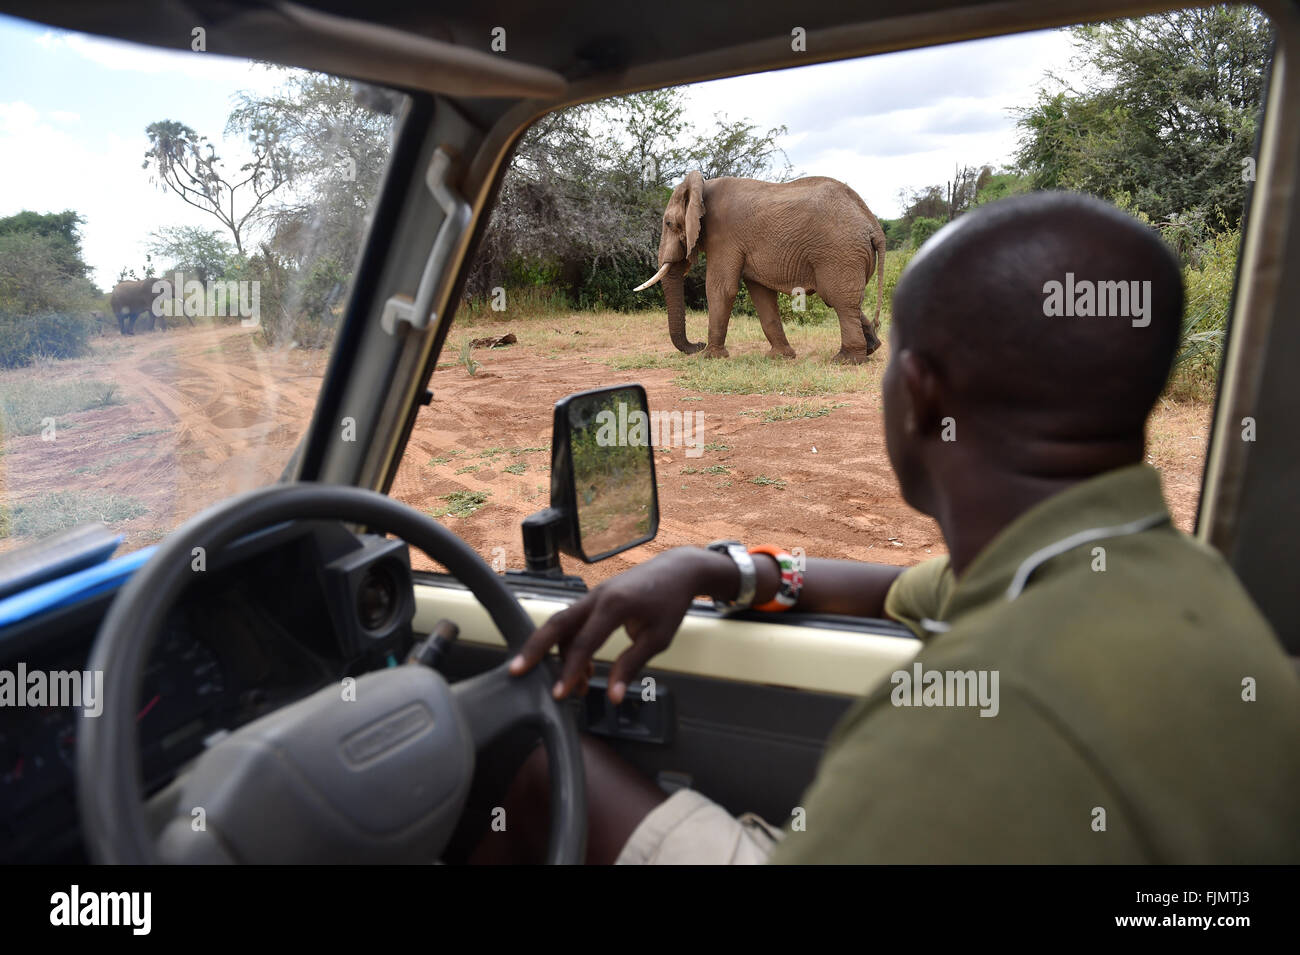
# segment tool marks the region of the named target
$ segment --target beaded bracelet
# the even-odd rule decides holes
[[[757,546],[748,548],[750,554],[767,554],[776,560],[780,568],[781,578],[778,590],[772,599],[760,605],[756,605],[753,609],[768,612],[776,612],[788,610],[797,604],[803,585],[803,574],[797,567],[795,560],[788,552],[772,546]]]

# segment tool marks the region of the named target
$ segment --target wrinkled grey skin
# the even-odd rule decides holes
[[[159,279],[147,278],[142,280],[121,282],[113,288],[110,298],[110,306],[119,323],[119,328],[122,335],[133,335],[135,323],[138,317],[144,315],[152,317],[152,306],[157,294],[153,290],[153,285]],[[161,323],[161,330],[166,331],[166,320],[161,314],[156,320]]]
[[[728,357],[725,338],[734,302],[743,277],[770,346],[768,357],[795,358],[780,321],[777,292],[791,293],[794,288],[817,294],[839,315],[842,346],[833,361],[859,364],[880,346],[879,332],[885,246],[884,230],[860,197],[844,183],[825,177],[809,177],[782,184],[730,177],[705,180],[695,170],[674,190],[664,214],[656,277],[641,288],[662,279],[668,308],[670,337],[676,349],[690,355],[703,349],[705,357]],[[707,259],[706,291],[710,310],[707,347],[686,338],[683,278],[703,248]],[[878,280],[875,319],[868,322],[860,308],[866,285],[874,271]]]

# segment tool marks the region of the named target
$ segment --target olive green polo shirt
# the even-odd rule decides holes
[[[956,579],[944,556],[900,574],[888,596],[885,608],[926,640],[917,657],[850,709],[833,732],[818,772],[772,862],[1294,863],[1300,861],[1300,682],[1273,633],[1221,556],[1170,526],[1156,470],[1136,464],[1083,482],[1037,505],[1009,524]]]

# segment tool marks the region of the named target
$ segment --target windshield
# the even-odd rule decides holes
[[[0,552],[82,523],[99,520],[126,537],[120,553],[154,543],[190,515],[230,495],[278,479],[308,424],[386,163],[401,96],[330,76],[194,52],[170,52],[79,35],[0,17],[0,76],[7,94],[0,103],[0,471]]]
[[[891,352],[893,292],[904,269],[932,235],[969,212],[1006,197],[1046,189],[1090,193],[1152,225],[1180,259],[1186,288],[1185,326],[1168,386],[1147,422],[1147,461],[1158,470],[1176,525],[1193,530],[1235,272],[1244,204],[1255,171],[1252,148],[1270,55],[1269,23],[1251,8],[1218,7],[1096,25],[1013,35],[642,92],[573,107],[542,118],[521,137],[466,283],[466,293],[391,491],[398,499],[436,515],[499,570],[524,567],[520,521],[550,503],[551,405],[568,392],[638,381],[648,392],[661,519],[657,539],[590,567],[566,556],[565,570],[595,582],[672,547],[735,537],[801,554],[911,565],[946,553],[938,524],[903,501],[884,442],[881,380]],[[1092,291],[1060,276],[1071,319],[1088,320]],[[1103,306],[1120,317],[1127,305],[1115,298]],[[942,440],[960,440],[954,421]]]

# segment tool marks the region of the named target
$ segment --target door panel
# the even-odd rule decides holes
[[[913,658],[921,644],[904,629],[888,622],[845,618],[838,628],[826,624],[826,617],[806,625],[754,619],[730,619],[704,609],[688,613],[671,647],[653,660],[657,669],[686,675],[857,697]],[[501,648],[505,645],[486,612],[466,589],[453,583],[431,583],[426,575],[415,587],[416,603],[415,630],[426,633],[441,616],[458,623],[462,641]],[[569,605],[569,601],[557,596],[520,593],[520,602],[537,625]],[[630,643],[620,627],[596,656],[597,661],[612,662]],[[862,632],[867,626],[878,632]]]
[[[734,813],[756,812],[778,826],[785,823],[814,775],[830,730],[855,698],[911,660],[921,644],[905,630],[885,622],[826,617],[796,622],[725,618],[708,608],[689,612],[673,644],[643,675],[653,678],[657,699],[671,698],[673,732],[665,744],[606,737],[616,752],[654,779],[665,773],[708,795]],[[459,624],[461,636],[442,669],[450,680],[461,679],[504,662],[506,648],[486,613],[463,586],[426,577],[416,587],[415,631],[425,633],[443,616]],[[570,602],[559,595],[528,593],[517,591],[525,609],[538,624]],[[597,677],[605,677],[612,661],[629,643],[621,629],[598,653]],[[522,750],[514,744],[506,761],[516,766]],[[585,722],[585,703],[573,702],[581,718]]]

